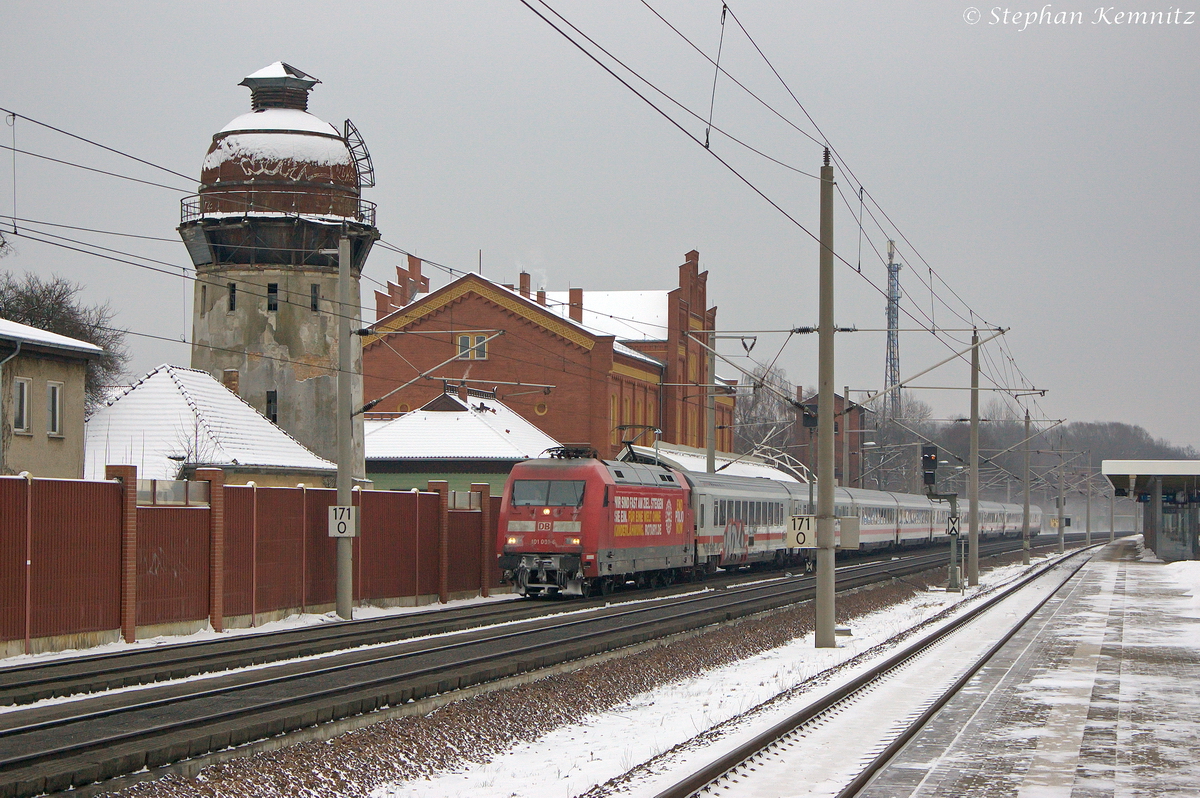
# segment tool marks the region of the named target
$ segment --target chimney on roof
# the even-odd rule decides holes
[[[544,289],[539,289],[537,292],[537,302],[539,305],[546,306],[546,293]]]
[[[570,319],[578,323],[582,323],[583,317],[583,288],[569,288],[569,315]]]
[[[519,275],[519,280],[520,294],[526,299],[530,298],[530,274],[522,270]]]
[[[239,371],[236,369],[224,369],[222,376],[222,384],[229,390],[236,395],[240,395],[239,386]]]

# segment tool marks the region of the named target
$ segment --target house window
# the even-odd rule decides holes
[[[277,423],[278,408],[277,391],[266,391],[266,410],[265,414],[272,423]]]
[[[31,380],[27,378],[15,378],[13,384],[13,428],[15,432],[29,433],[31,429],[31,423],[29,401],[31,390]]]
[[[51,381],[47,383],[47,434],[54,436],[59,436],[63,435],[62,406],[64,383]]]
[[[228,312],[232,312],[236,311],[237,288],[236,287],[236,283],[231,282],[227,284],[228,290]]]
[[[315,312],[319,310],[320,288],[319,284],[310,284],[310,310]]]
[[[267,311],[278,311],[278,283],[268,283],[267,288]]]
[[[482,335],[475,335],[473,341],[471,336],[467,335],[460,335],[458,338],[458,358],[477,360],[487,359],[487,353],[486,336]]]

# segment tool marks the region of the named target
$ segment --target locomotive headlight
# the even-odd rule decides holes
[[[581,545],[581,538],[577,537],[568,538],[568,545],[572,545],[576,546]]]
[[[506,539],[506,545],[514,546],[520,544],[521,540],[520,536],[508,536]]]
[[[543,515],[550,515],[551,511],[550,508],[545,508],[541,511]]]

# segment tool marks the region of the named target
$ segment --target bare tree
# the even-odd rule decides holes
[[[787,381],[786,374],[782,369],[760,365],[752,369],[751,384],[739,386],[735,407],[735,424],[734,447],[737,453],[752,452],[759,446],[781,447],[785,445],[796,417],[796,411],[789,400],[794,394],[794,387]]]
[[[83,286],[56,275],[46,281],[29,272],[19,279],[9,272],[0,272],[0,317],[36,328],[92,343],[104,349],[104,354],[89,361],[86,378],[86,408],[89,413],[104,401],[107,389],[122,377],[128,356],[124,343],[125,331],[111,326],[115,313],[107,303],[91,306],[82,304],[78,297]]]

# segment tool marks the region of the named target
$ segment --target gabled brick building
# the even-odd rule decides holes
[[[372,408],[377,412],[406,412],[421,406],[442,392],[444,382],[496,391],[499,399],[556,440],[593,446],[604,457],[616,456],[624,438],[652,444],[653,432],[620,426],[639,425],[661,429],[663,442],[705,447],[704,401],[706,386],[711,383],[703,346],[689,335],[716,328],[716,307],[707,307],[706,272],[699,272],[699,254],[692,250],[678,270],[678,287],[671,290],[534,292],[524,272],[517,287],[501,285],[471,273],[431,292],[418,259],[410,258],[407,268],[397,266],[397,281],[376,294],[377,321],[363,343],[365,399],[376,399],[413,379],[417,380]],[[717,397],[717,426],[730,426],[733,420],[732,392]],[[731,451],[732,429],[719,429],[716,448]]]

